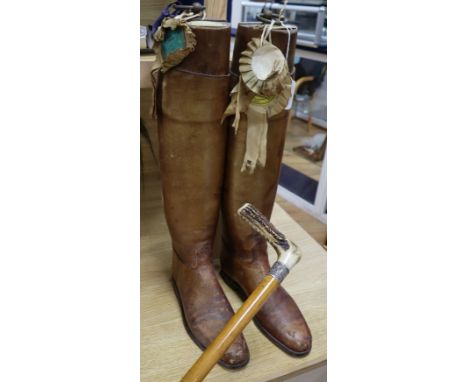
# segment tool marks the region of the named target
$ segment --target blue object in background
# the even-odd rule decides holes
[[[227,3],[227,17],[226,15],[227,21],[231,22],[232,6],[232,0],[228,0]]]

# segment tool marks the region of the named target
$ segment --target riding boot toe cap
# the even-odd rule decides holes
[[[245,341],[243,338],[239,337],[227,350],[224,354],[221,360],[225,365],[225,367],[232,368],[239,368],[244,366],[248,363],[250,359],[250,355],[249,350]]]
[[[275,336],[279,342],[283,344],[289,351],[293,355],[299,356],[308,354],[311,350],[312,346],[312,337],[309,328],[305,322],[291,322],[285,326],[284,330],[278,333],[275,333]]]

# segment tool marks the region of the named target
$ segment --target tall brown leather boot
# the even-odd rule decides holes
[[[230,27],[228,23],[219,22],[207,27],[193,21],[190,25],[196,37],[196,48],[181,63],[161,76],[156,95],[158,120],[159,152],[164,208],[174,250],[172,274],[174,287],[182,309],[186,330],[197,345],[203,349],[214,339],[234,313],[218,281],[212,261],[212,250],[220,205],[224,167],[227,125],[220,122],[228,101],[229,89],[229,65]],[[238,368],[248,364],[249,352],[244,338],[240,335],[218,363],[226,368]]]
[[[246,171],[241,172],[246,146],[247,123],[246,115],[242,112],[237,134],[230,127],[228,135],[228,149],[224,184],[223,213],[224,228],[221,261],[222,266],[221,275],[225,281],[243,297],[251,293],[269,270],[266,241],[239,218],[236,212],[244,203],[249,202],[259,209],[266,217],[270,218],[275,200],[287,126],[287,110],[268,119],[266,160],[265,167],[257,165],[253,173]],[[312,340],[310,331],[297,305],[283,288],[280,288],[272,295],[254,319],[257,326],[271,341],[287,353],[296,356],[302,356],[310,353]],[[245,50],[252,37],[260,37],[262,31],[252,23],[242,23],[238,26],[231,70],[234,75],[239,75],[239,61],[240,53]],[[285,54],[288,41],[288,32],[283,30],[273,30],[271,42]],[[289,69],[294,68],[293,62],[295,49],[296,31],[291,32],[288,60]]]

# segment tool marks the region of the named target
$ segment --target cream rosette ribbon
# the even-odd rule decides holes
[[[246,50],[242,52],[239,61],[239,69],[240,75],[238,83],[231,92],[231,101],[224,114],[224,118],[230,115],[235,115],[233,126],[237,134],[241,113],[245,113],[247,120],[246,150],[241,171],[248,169],[252,174],[258,162],[263,168],[266,162],[268,119],[284,110],[291,96],[292,79],[289,73],[287,61],[282,52],[262,35],[262,38],[253,38],[248,44]]]

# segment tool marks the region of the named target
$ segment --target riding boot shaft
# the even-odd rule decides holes
[[[174,289],[181,305],[185,326],[190,336],[202,349],[206,348],[232,316],[233,311],[218,281],[212,262],[213,243],[219,213],[223,178],[227,127],[220,122],[228,101],[229,87],[229,63],[230,27],[228,23],[216,23],[218,27],[189,23],[196,38],[196,48],[177,66],[160,75],[157,81],[156,97],[161,177],[164,209],[174,251],[172,274]],[[239,336],[220,361],[221,366],[232,368],[243,367],[249,361],[249,353],[244,338]]]
[[[270,219],[275,200],[286,134],[288,111],[284,110],[278,114],[268,119],[266,158],[265,166],[257,165],[252,174],[248,171],[241,171],[246,145],[248,123],[245,113],[241,113],[237,131],[231,128],[228,133],[228,145],[224,183],[223,204],[223,248],[221,253],[222,275],[225,281],[243,297],[250,295],[269,269],[266,241],[243,221],[237,214],[237,210],[246,202],[251,203],[267,217]],[[274,343],[290,355],[300,356],[308,354],[311,349],[311,336],[310,331],[299,309],[294,301],[283,288],[279,287],[277,291],[270,297],[254,320],[261,331]],[[239,73],[239,58],[251,39],[260,37],[263,31],[254,23],[242,23],[238,26],[231,71],[237,82]],[[288,30],[272,30],[272,43],[286,55],[290,71],[294,70],[294,58],[297,29]],[[232,116],[228,121],[232,124]]]

